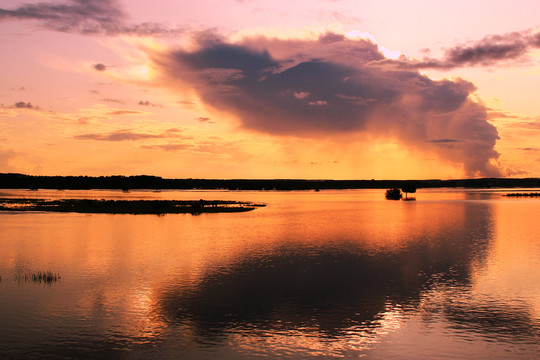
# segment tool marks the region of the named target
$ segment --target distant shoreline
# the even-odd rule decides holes
[[[400,188],[411,186],[417,188],[540,188],[540,178],[488,178],[444,180],[437,179],[419,180],[314,180],[292,179],[169,179],[154,176],[143,175],[135,176],[102,176],[98,177],[82,176],[36,176],[13,173],[0,173],[0,189],[37,189],[80,190],[100,189],[125,190],[186,190],[190,189],[213,190],[219,189],[232,190],[278,190],[282,191],[301,190],[360,189],[377,189]]]

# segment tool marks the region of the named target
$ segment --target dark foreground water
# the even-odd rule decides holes
[[[501,197],[506,191],[440,190],[419,190],[416,201],[385,201],[383,190],[300,192],[207,192],[183,191],[125,193],[108,191],[0,191],[2,197],[169,199],[243,200],[268,203],[267,207],[246,213],[227,214],[119,215],[56,213],[0,213],[0,359],[168,359],[336,358],[401,359],[532,359],[540,357],[540,199]],[[39,272],[51,273],[39,278]]]

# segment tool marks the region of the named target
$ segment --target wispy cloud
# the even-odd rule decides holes
[[[111,116],[130,115],[137,115],[144,114],[144,112],[133,110],[115,110],[108,113],[106,114]]]
[[[138,105],[142,106],[157,107],[163,107],[162,105],[153,103],[147,100],[140,100],[138,103]]]
[[[14,9],[6,9],[0,8],[0,20],[32,20],[37,21],[47,28],[57,31],[74,33],[116,35],[124,34],[138,36],[172,35],[184,32],[179,29],[172,29],[156,23],[150,23],[130,24],[118,1],[114,0],[68,0],[62,3],[40,2],[29,4],[24,4]]]
[[[120,104],[124,104],[126,103],[122,100],[109,98],[105,98],[101,99],[102,102],[113,103]]]
[[[418,69],[430,68],[447,70],[459,67],[486,67],[501,63],[514,63],[519,62],[524,63],[530,60],[529,54],[532,50],[540,48],[540,33],[536,33],[530,30],[519,32],[515,32],[499,35],[489,35],[478,41],[462,44],[446,49],[444,55],[441,59],[436,59],[427,57],[421,60],[411,60],[403,57],[397,60],[390,60],[386,59],[379,64],[391,64],[396,65],[401,68]]]
[[[213,124],[215,123],[211,118],[207,117],[199,117],[195,119],[197,120],[197,121],[202,123],[206,123]]]
[[[459,45],[447,50],[444,58],[441,64],[442,67],[475,66],[488,66],[498,62],[507,61],[526,60],[526,56],[530,50],[540,47],[540,33],[535,34],[530,31],[517,32],[501,35],[491,35],[486,37],[479,41],[469,45]]]
[[[452,139],[433,139],[429,140],[426,140],[426,142],[437,143],[456,143],[460,142],[460,140]]]
[[[328,12],[324,11],[319,13],[319,17],[322,21],[337,22],[344,24],[357,26],[362,23],[362,19],[358,17],[343,14],[343,13],[336,11],[332,11]]]
[[[186,144],[176,144],[172,143],[174,144],[168,144],[150,145],[146,145],[140,146],[143,148],[148,149],[170,151],[177,151],[190,149],[193,146]]]
[[[527,129],[540,130],[540,121],[526,121],[522,122],[514,123],[514,126],[517,127],[525,128]]]
[[[506,112],[500,111],[496,111],[490,110],[488,113],[488,118],[489,120],[500,119],[515,119],[520,117],[516,115]]]
[[[151,139],[178,138],[191,139],[191,137],[182,135],[178,133],[177,129],[170,129],[160,134],[148,133],[135,132],[130,129],[123,129],[115,131],[108,133],[95,133],[83,134],[74,136],[75,139],[84,140],[88,140],[109,141],[113,142],[124,141],[133,141]]]
[[[148,112],[127,109],[109,108],[105,108],[101,106],[88,109],[80,109],[77,114],[67,114],[55,113],[56,118],[65,121],[76,121],[80,124],[86,125],[92,123],[110,120],[117,116],[130,116],[147,115]],[[124,104],[124,101],[115,99],[101,99],[102,102],[120,103]]]

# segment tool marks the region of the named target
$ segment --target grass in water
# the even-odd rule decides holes
[[[17,274],[14,276],[14,280],[19,283],[23,282],[26,283],[30,283],[50,285],[57,282],[61,281],[61,277],[59,274],[48,271],[41,271],[37,272],[29,272],[22,274]]]

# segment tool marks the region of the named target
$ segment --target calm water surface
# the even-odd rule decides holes
[[[263,202],[269,205],[251,212],[222,214],[123,215],[56,213],[0,213],[0,359],[82,358],[139,359],[185,358],[192,359],[312,358],[425,359],[527,359],[540,358],[540,199],[508,198],[500,196],[507,191],[419,190],[416,201],[385,201],[383,190],[300,192],[153,191],[124,193],[115,191],[24,191],[0,190],[0,197],[143,199],[172,199],[241,200]],[[60,275],[59,279],[31,279],[31,275],[41,271]]]

